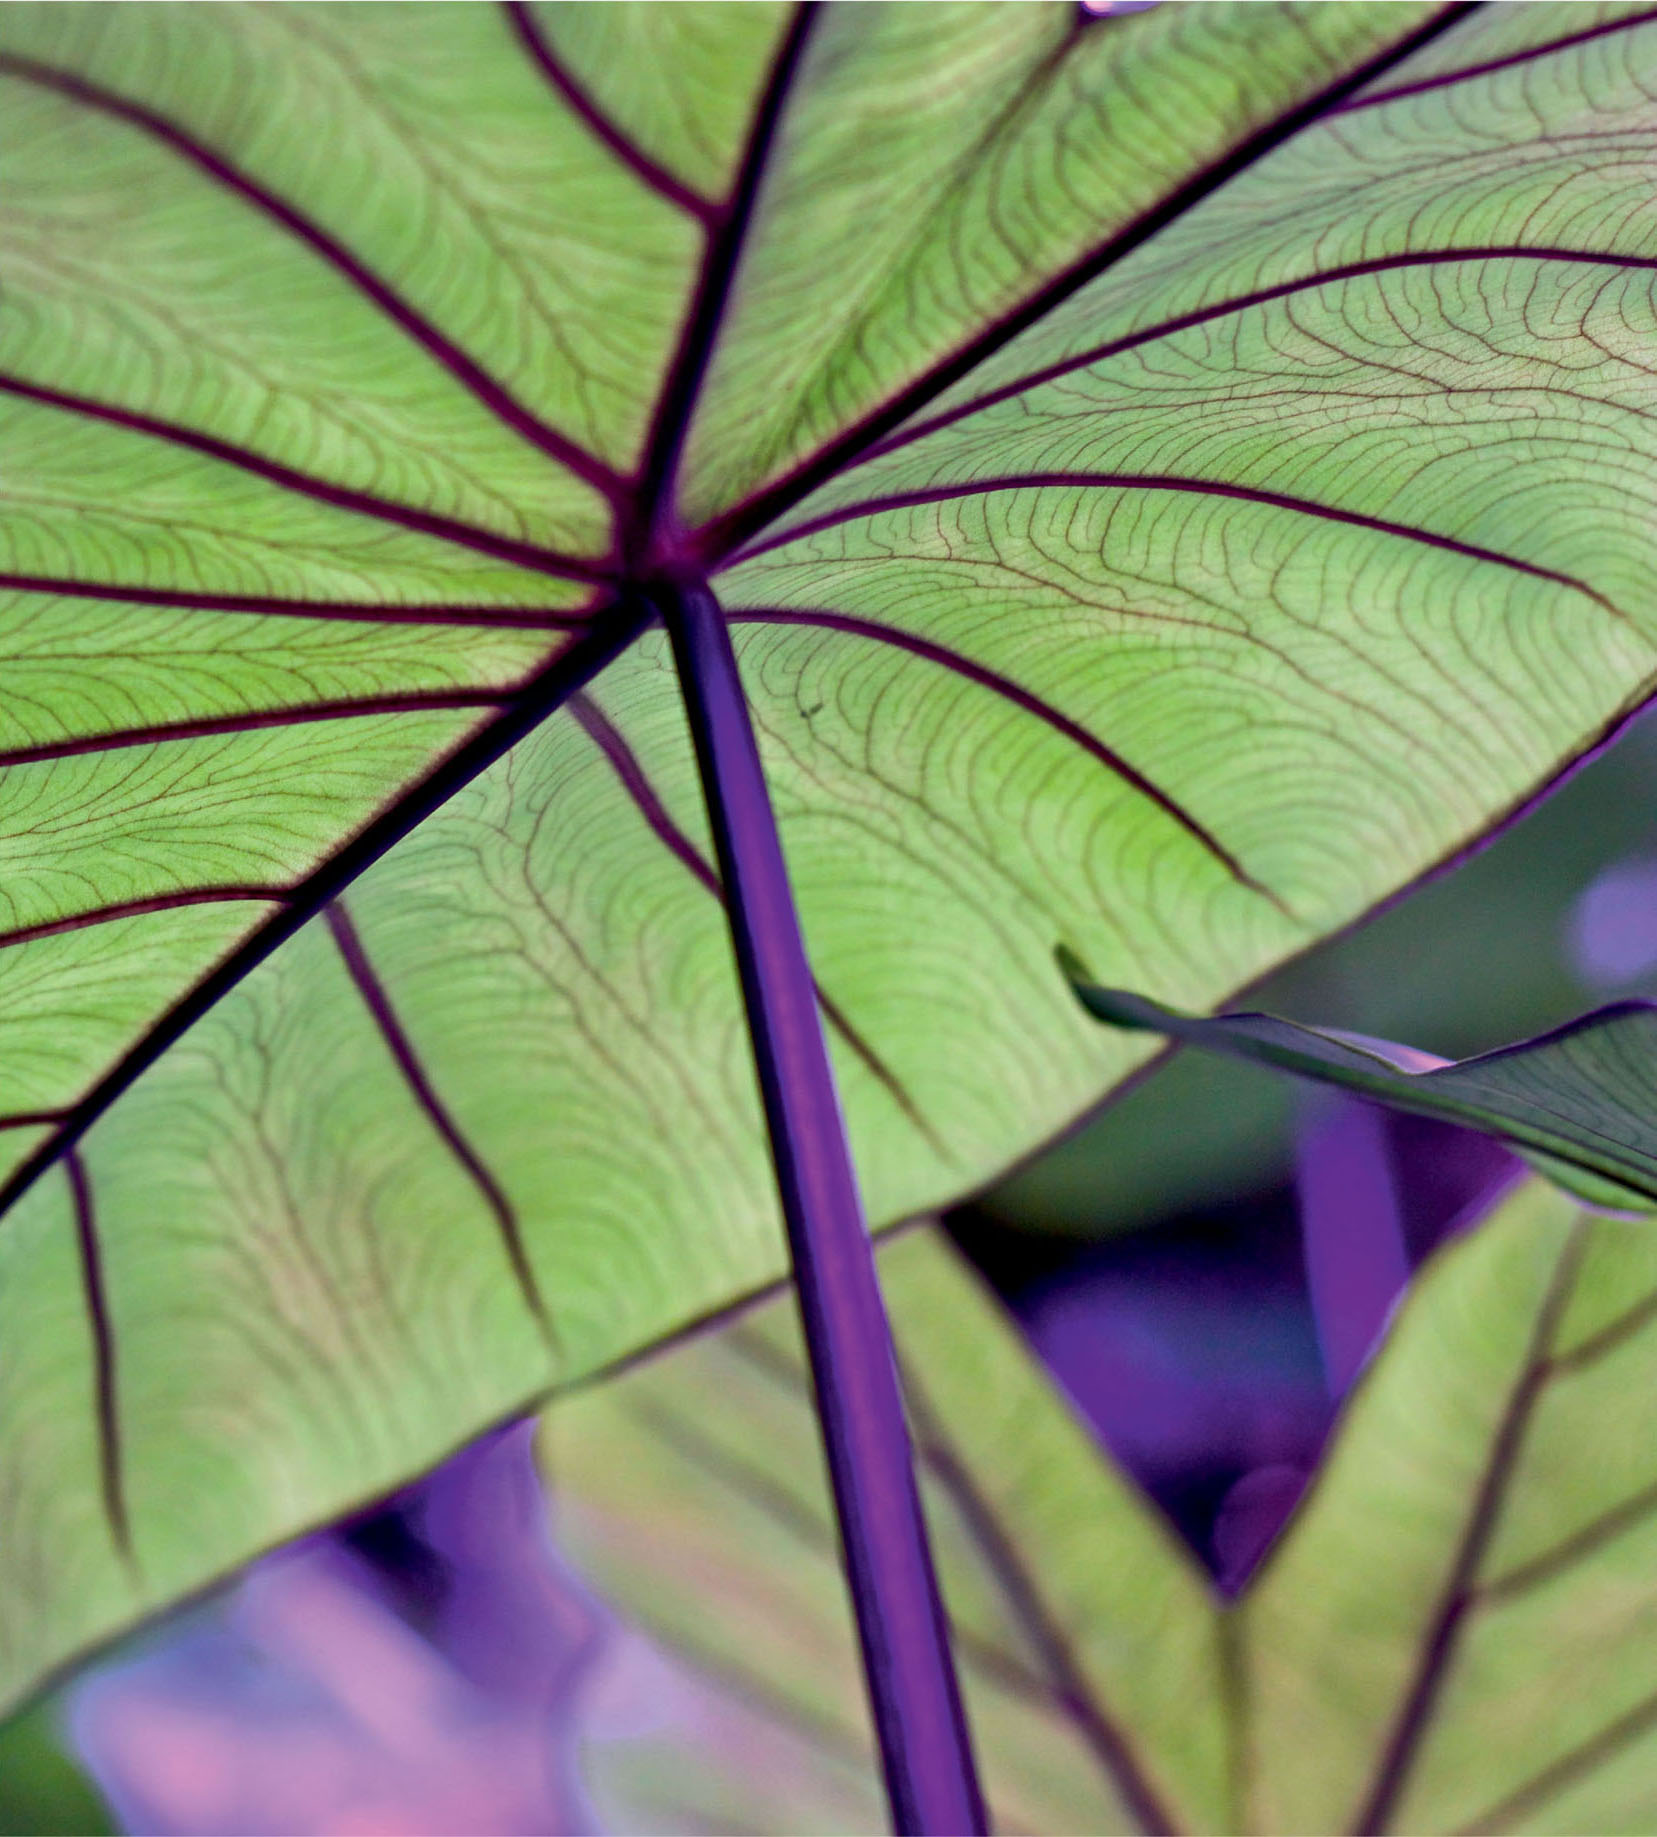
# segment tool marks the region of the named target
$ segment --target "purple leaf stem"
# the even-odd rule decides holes
[[[701,582],[660,588],[658,601],[672,642],[706,796],[793,1263],[878,1744],[895,1828],[900,1833],[976,1834],[988,1829],[924,1526],[891,1342],[809,969],[774,817],[729,633],[714,596]]]
[[[1337,1401],[1347,1393],[1369,1356],[1409,1278],[1409,1265],[1382,1111],[1355,1100],[1342,1100],[1317,1112],[1302,1130],[1297,1168],[1304,1255],[1319,1344],[1330,1395]]]

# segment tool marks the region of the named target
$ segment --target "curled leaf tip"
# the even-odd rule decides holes
[[[1077,953],[1066,944],[1061,942],[1055,948],[1055,959],[1062,975],[1075,987],[1092,984],[1094,980],[1091,972]]]
[[[1084,1009],[1096,1019],[1127,1030],[1169,1031],[1163,1022],[1174,1012],[1129,991],[1104,987],[1096,983],[1078,956],[1062,943],[1054,952],[1059,965]]]

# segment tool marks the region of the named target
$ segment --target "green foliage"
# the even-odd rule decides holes
[[[1098,1451],[941,1235],[907,1232],[881,1252],[972,1714],[1000,1829],[1643,1833],[1657,1814],[1657,1335],[1657,1245],[1648,1226],[1583,1214],[1534,1181],[1430,1263],[1342,1416],[1312,1491],[1236,1602],[1214,1596],[1154,1512]],[[661,1736],[593,1750],[602,1797],[622,1829],[768,1828],[879,1828],[878,1807],[853,1792],[867,1738],[790,1304],[780,1300],[550,1410],[543,1443],[562,1539],[590,1576],[721,1697],[759,1723],[742,1759],[663,1747]],[[749,1768],[770,1731],[788,1731],[776,1770]]]
[[[1458,1062],[1361,1035],[1310,1027],[1262,1013],[1235,1013],[1212,1018],[1184,1015],[1131,992],[1097,987],[1074,956],[1061,950],[1060,963],[1089,1014],[1116,1027],[1149,1031],[1334,1086],[1403,1110],[1471,1127],[1508,1142],[1566,1189],[1594,1203],[1643,1211],[1657,1210],[1657,1005],[1629,1001],[1595,1011],[1543,1036]]]
[[[1594,998],[1625,991],[1585,977],[1574,943],[1583,891],[1617,861],[1649,854],[1657,837],[1649,786],[1657,779],[1657,727],[1643,721],[1470,859],[1373,917],[1293,960],[1247,992],[1246,1005],[1279,1014],[1313,1014],[1330,1027],[1424,1045],[1448,1057],[1463,1057],[1565,1024]],[[1229,1056],[1177,1050],[1133,1088],[976,1203],[1009,1223],[1051,1234],[1106,1233],[1213,1205],[1291,1177],[1296,1117],[1304,1092],[1292,1079],[1261,1076],[1257,1067]]]
[[[57,1727],[56,1705],[42,1702],[0,1727],[0,1832],[6,1837],[103,1837],[114,1830],[109,1813],[95,1789],[64,1753]]]
[[[777,1278],[782,1247],[683,719],[659,634],[625,647],[627,571],[698,562],[731,613],[823,991],[870,1213],[883,1224],[977,1187],[1100,1098],[1146,1049],[1084,1022],[1050,965],[1062,937],[1102,976],[1198,1009],[1366,911],[1500,821],[1646,695],[1656,666],[1648,365],[1656,248],[1643,177],[1657,39],[1627,8],[1170,7],[1084,28],[1068,6],[826,9],[802,40],[787,8],[145,7],[14,6],[0,17],[2,416],[0,1054],[0,1699],[280,1539],[393,1486],[496,1420]],[[586,698],[561,704],[570,659],[616,653]],[[724,306],[706,286],[708,245],[736,264]],[[486,764],[526,710],[546,718]],[[723,203],[747,170],[753,212]]]

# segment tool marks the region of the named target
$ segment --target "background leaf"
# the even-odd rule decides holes
[[[1253,1750],[1253,1806],[1267,1828],[1641,1830],[1652,1820],[1650,1618],[1654,1603],[1646,1505],[1652,1485],[1647,1371],[1655,1266],[1649,1225],[1573,1214],[1566,1200],[1532,1183],[1475,1233],[1449,1250],[1406,1304],[1390,1344],[1359,1391],[1300,1518],[1243,1604],[1252,1699],[1263,1735]]]
[[[880,1261],[921,1451],[924,1486],[971,1718],[998,1829],[1118,1830],[1225,1823],[1226,1757],[1219,1644],[1199,1572],[1130,1486],[1112,1472],[941,1232],[910,1230],[883,1248]],[[778,1300],[625,1376],[574,1396],[549,1415],[542,1449],[557,1499],[561,1542],[598,1585],[714,1685],[816,1743],[818,1770],[837,1778],[850,1756],[870,1765],[852,1638],[792,1300]],[[602,1765],[620,1809],[628,1797],[629,1758],[620,1750]],[[759,1808],[738,1793],[732,1807],[745,1827],[764,1824]],[[655,1805],[668,1829],[692,1806]]]
[[[839,1060],[870,1213],[883,1223],[978,1186],[1093,1102],[1141,1056],[1076,1016],[1049,957],[1065,936],[1105,975],[1198,1007],[1360,913],[1483,832],[1611,728],[1649,682],[1651,226],[1642,204],[1652,37],[1631,12],[1292,6],[1233,10],[1166,8],[1081,29],[1071,8],[929,8],[925,35],[898,14],[677,11],[659,33],[561,10],[17,8],[0,21],[8,135],[5,645],[30,689],[6,700],[5,1122],[15,1170],[0,1247],[0,1534],[0,1691],[14,1697],[79,1650],[270,1544],[395,1484],[493,1421],[775,1278],[781,1247],[684,726],[660,638],[634,636],[618,570],[701,559],[733,615]],[[876,218],[884,235],[858,267],[836,240]]]
[[[1235,1605],[1212,1596],[1134,1490],[1096,1450],[940,1238],[908,1232],[881,1254],[907,1370],[926,1395],[915,1428],[930,1457],[929,1492],[989,1786],[1008,1829],[1157,1829],[1100,1797],[1030,1798],[1017,1759],[1050,1787],[1067,1778],[1062,1710],[1015,1730],[986,1677],[985,1629],[1007,1655],[1008,1621],[980,1618],[1011,1562],[1029,1575],[1134,1753],[1145,1759],[1178,1829],[1641,1832],[1653,1818],[1657,1696],[1652,1637],[1657,1479],[1649,1404],[1657,1256],[1649,1226],[1575,1213],[1563,1197],[1533,1180],[1428,1264],[1340,1420],[1310,1492]],[[565,1545],[600,1587],[669,1649],[780,1721],[820,1719],[846,1735],[857,1726],[852,1649],[822,1542],[827,1524],[813,1446],[763,1373],[790,1328],[780,1303],[551,1409],[543,1445]],[[993,1496],[994,1541],[949,1511],[937,1460],[939,1429]],[[626,1829],[626,1746],[599,1760]],[[725,1803],[740,1817],[756,1810],[731,1777]]]
[[[1061,950],[1060,963],[1087,1012],[1108,1025],[1150,1031],[1356,1093],[1399,1109],[1478,1129],[1510,1143],[1560,1184],[1595,1203],[1649,1210],[1657,1206],[1657,1008],[1647,1002],[1624,1002],[1596,1010],[1550,1033],[1459,1062],[1448,1062],[1409,1046],[1303,1025],[1264,1013],[1241,1012],[1209,1018],[1182,1014],[1128,991],[1102,988],[1087,981],[1081,964]]]

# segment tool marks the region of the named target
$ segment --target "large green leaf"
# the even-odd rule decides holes
[[[1645,200],[1657,34],[1630,8],[1175,7],[1089,24],[1070,7],[13,7],[1,16],[4,646],[0,1114],[0,1697],[261,1547],[399,1481],[490,1421],[777,1276],[781,1242],[688,745],[662,639],[639,631],[633,584],[652,568],[704,566],[732,615],[804,911],[871,1213],[883,1223],[978,1185],[1094,1101],[1144,1055],[1081,1019],[1050,964],[1064,937],[1104,976],[1200,1009],[1465,846],[1607,732],[1653,677],[1652,224]]]
[[[1101,1455],[941,1236],[909,1232],[882,1250],[975,1731],[1002,1829],[1081,1831],[1324,1832],[1649,1831],[1657,1814],[1657,1479],[1657,1245],[1648,1226],[1582,1213],[1537,1181],[1428,1265],[1345,1412],[1312,1490],[1240,1598],[1222,1603],[1127,1481]],[[542,1441],[564,1543],[587,1574],[711,1691],[769,1728],[806,1742],[783,1780],[800,1805],[847,1808],[843,1780],[863,1741],[850,1631],[836,1593],[827,1499],[811,1439],[791,1305],[780,1301],[551,1409]],[[750,1780],[742,1756],[673,1747],[662,1735],[588,1750],[614,1829],[793,1828],[777,1781]]]

